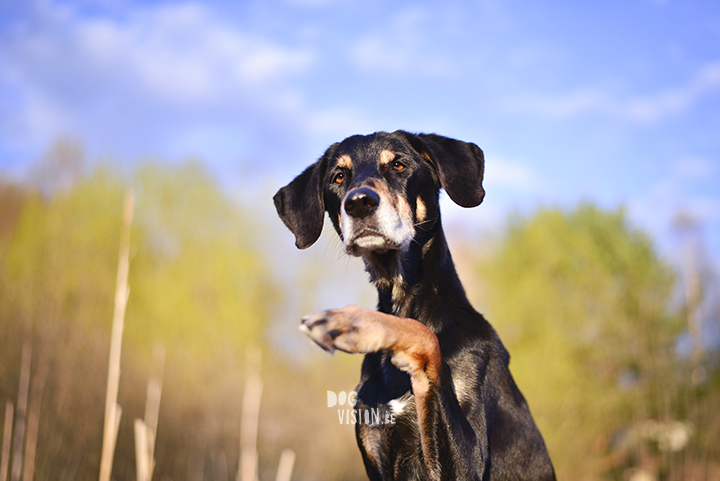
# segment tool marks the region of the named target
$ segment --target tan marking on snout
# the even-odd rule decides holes
[[[419,195],[416,200],[416,218],[418,223],[423,222],[427,219],[427,209],[425,204]]]
[[[350,156],[348,155],[343,155],[338,158],[337,162],[337,166],[341,168],[352,169],[352,160]]]
[[[387,183],[381,181],[375,180],[370,183],[372,188],[374,189],[381,199],[385,199],[390,200],[390,192]]]
[[[338,223],[341,233],[342,231],[342,213],[340,212],[338,212]]]
[[[412,225],[412,210],[406,198],[401,195],[396,195],[396,201],[395,205],[398,213],[400,217],[406,220],[408,224]]]
[[[390,163],[391,161],[395,159],[396,155],[394,152],[387,150],[383,150],[380,154],[380,163],[383,165]]]

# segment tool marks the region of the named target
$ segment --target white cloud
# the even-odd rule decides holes
[[[628,199],[627,203],[632,219],[653,233],[664,246],[665,250],[670,249],[669,241],[674,219],[678,212],[689,213],[711,232],[717,232],[717,226],[720,219],[720,200],[713,191],[703,187],[711,184],[718,171],[717,166],[704,159],[689,157],[675,164],[664,178],[658,180],[646,190],[638,192]]]
[[[129,22],[76,18],[72,36],[67,47],[83,57],[90,66],[109,68],[128,79],[135,79],[154,94],[185,102],[215,100],[222,98],[241,87],[251,86],[257,87],[269,82],[280,81],[289,75],[303,71],[311,65],[313,58],[309,51],[288,47],[241,32],[216,18],[200,4],[185,3],[138,10],[131,13]]]
[[[523,164],[496,158],[486,159],[486,165],[484,179],[484,183],[488,185],[525,190],[534,190],[540,183],[538,176],[532,169]]]
[[[616,107],[621,114],[620,108],[627,111],[627,115],[630,119],[645,122],[652,122],[689,109],[704,97],[720,90],[720,60],[705,65],[684,85],[661,92],[651,96],[629,99],[624,106],[620,101]]]
[[[336,141],[356,133],[370,133],[372,128],[373,123],[360,112],[351,108],[338,107],[319,111],[306,113],[306,121],[305,126],[311,134],[323,137],[337,137]]]
[[[605,110],[611,101],[605,93],[597,89],[587,87],[578,89],[558,95],[541,95],[530,97],[518,97],[506,103],[506,107],[512,111],[530,111],[554,117],[563,117],[561,118],[574,117],[594,111]]]
[[[231,130],[241,125],[259,138],[282,123],[282,118],[300,116],[303,99],[297,88],[297,80],[307,73],[316,60],[312,50],[243,30],[200,3],[191,2],[125,7],[119,12],[88,15],[71,6],[52,1],[32,2],[22,16],[13,19],[11,26],[0,30],[0,58],[4,59],[0,73],[0,100],[12,92],[12,108],[0,110],[0,145],[23,151],[30,158],[59,136],[70,135],[94,142],[100,150],[116,152],[118,148],[144,155],[193,138],[199,126],[205,139],[208,125],[224,125],[221,135],[233,137]]]
[[[444,192],[441,196],[441,209],[444,222],[453,229],[459,229],[473,237],[477,237],[482,229],[498,229],[506,218],[509,210],[523,204],[522,200],[535,199],[543,195],[544,185],[539,174],[526,164],[522,162],[508,160],[492,155],[485,157],[485,169],[483,183],[486,192],[486,196],[482,204],[476,208],[468,209],[456,205]]]
[[[325,7],[337,3],[337,0],[286,0],[287,4],[295,5],[303,7]]]
[[[708,158],[695,156],[688,156],[675,163],[672,169],[673,175],[684,179],[695,180],[707,180],[716,177],[720,171],[720,167],[717,161],[715,162]]]
[[[641,123],[649,123],[656,122],[691,109],[707,96],[720,92],[720,61],[707,62],[685,83],[676,87],[668,88],[652,94],[623,97],[601,87],[583,87],[555,95],[538,95],[517,97],[505,103],[506,109],[515,112],[529,111],[553,117],[572,118],[584,115],[599,114]]]
[[[405,8],[384,23],[378,23],[379,28],[357,40],[351,50],[353,60],[356,66],[366,72],[384,75],[420,74],[434,76],[446,76],[452,72],[452,65],[445,57],[434,52],[431,33],[435,30],[432,11],[419,7]]]

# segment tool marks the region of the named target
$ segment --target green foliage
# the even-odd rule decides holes
[[[71,190],[58,191],[48,200],[36,194],[25,203],[0,256],[3,260],[0,270],[0,319],[0,344],[4,345],[3,358],[10,363],[2,374],[3,383],[2,399],[14,399],[9,394],[17,391],[17,372],[20,347],[24,341],[32,341],[35,367],[52,365],[52,372],[43,396],[46,406],[41,412],[41,423],[46,430],[42,432],[37,446],[42,450],[36,466],[37,479],[72,479],[77,475],[82,477],[95,469],[100,460],[86,460],[101,441],[103,386],[107,364],[107,343],[108,323],[102,322],[111,317],[119,237],[119,220],[123,186],[113,181],[101,170],[91,178],[81,181]]]
[[[662,418],[667,415],[666,381],[672,374],[675,340],[681,327],[677,318],[668,314],[667,307],[674,280],[672,272],[659,258],[647,236],[630,226],[622,210],[605,212],[592,205],[582,205],[568,213],[558,209],[541,209],[531,217],[513,216],[504,235],[491,254],[481,261],[478,272],[484,283],[488,316],[512,354],[511,369],[525,395],[545,437],[561,479],[592,478],[603,472],[613,473],[622,462],[607,455],[614,451],[613,438],[641,420]]]
[[[266,301],[271,294],[270,283],[263,261],[254,249],[252,238],[261,234],[261,226],[256,225],[220,193],[212,181],[198,164],[190,164],[174,169],[152,164],[141,168],[136,177],[136,215],[133,233],[134,252],[129,283],[132,287],[131,300],[128,307],[128,338],[138,345],[159,336],[170,346],[185,350],[196,360],[213,358],[222,348],[235,353],[246,344],[258,344],[267,314]]]
[[[262,227],[252,224],[239,207],[224,197],[208,174],[197,163],[174,167],[149,163],[138,171],[133,182],[136,194],[135,218],[131,234],[130,293],[124,331],[120,402],[124,410],[117,450],[115,475],[124,480],[134,476],[132,419],[143,415],[144,394],[153,344],[161,340],[167,352],[161,425],[166,445],[158,451],[158,461],[166,473],[179,454],[186,459],[195,446],[195,432],[214,439],[233,426],[236,439],[242,376],[242,356],[245,345],[261,343],[273,294],[264,261],[253,244]],[[123,198],[129,183],[99,167],[90,177],[78,178],[45,196],[27,196],[10,232],[0,245],[0,344],[4,346],[0,368],[0,400],[11,399],[16,391],[19,353],[23,339],[31,340],[36,355],[34,365],[53,364],[44,396],[36,472],[39,479],[96,479],[99,465],[110,330],[117,268]]]
[[[48,200],[36,196],[26,203],[5,253],[4,273],[8,281],[9,297],[14,300],[28,326],[58,323],[92,323],[111,308],[113,285],[95,281],[99,278],[112,278],[117,267],[116,256],[119,233],[118,217],[122,192],[120,185],[109,181],[103,172],[98,172],[95,179],[83,181],[70,193],[62,192]]]
[[[0,183],[0,379],[0,403],[17,397],[20,348],[26,338],[33,344],[33,376],[50,366],[42,398],[35,479],[71,480],[98,479],[110,332],[117,269],[123,196],[131,186],[135,193],[135,214],[131,232],[130,289],[123,344],[119,402],[123,409],[113,472],[114,479],[135,479],[132,419],[142,417],[153,346],[160,340],[165,346],[166,360],[156,453],[156,478],[182,479],[205,470],[207,480],[237,469],[245,346],[258,345],[264,349],[263,390],[259,440],[261,479],[272,479],[281,449],[292,448],[297,454],[296,479],[364,479],[351,425],[339,425],[335,411],[325,407],[325,390],[352,390],[362,358],[355,356],[327,357],[318,350],[294,351],[292,358],[271,352],[284,344],[267,340],[272,314],[302,315],[295,310],[331,307],[317,304],[347,296],[356,303],[366,294],[353,283],[344,293],[339,275],[363,281],[363,273],[348,273],[348,264],[335,262],[321,245],[302,254],[283,252],[281,262],[307,262],[306,268],[287,273],[285,264],[273,267],[268,240],[270,226],[253,212],[256,206],[239,206],[229,200],[199,163],[175,165],[146,162],[128,179],[103,166],[83,178],[82,148],[60,143],[37,170],[41,192]],[[489,254],[477,262],[486,313],[512,354],[511,368],[544,434],[561,479],[624,478],[630,468],[651,459],[661,479],[681,479],[660,449],[640,439],[647,421],[690,421],[696,433],[683,453],[690,460],[718,459],[720,373],[709,370],[706,384],[688,386],[692,366],[677,357],[674,347],[683,324],[666,310],[674,281],[672,271],[658,258],[647,235],[630,226],[623,211],[603,211],[589,204],[568,212],[546,208],[529,217],[515,215]],[[271,278],[280,270],[288,279]],[[278,295],[283,281],[289,292]]]
[[[63,144],[50,153],[36,172],[43,192],[0,183],[0,212],[13,214],[0,217],[0,403],[17,399],[20,351],[24,340],[30,340],[33,350],[32,381],[49,368],[43,393],[30,392],[30,403],[42,398],[34,479],[59,481],[96,480],[99,472],[110,335],[117,272],[123,197],[131,185],[136,196],[130,246],[129,296],[123,337],[119,401],[123,411],[113,466],[113,479],[135,479],[134,418],[142,418],[153,348],[158,340],[164,344],[166,356],[156,451],[155,478],[185,479],[206,473],[205,479],[216,479],[225,470],[233,477],[238,465],[245,348],[253,344],[264,349],[263,390],[259,440],[261,478],[273,478],[281,450],[290,447],[298,454],[295,470],[299,479],[363,479],[364,473],[351,426],[340,425],[334,412],[324,407],[326,389],[351,390],[357,378],[359,356],[352,365],[314,350],[300,364],[272,352],[265,337],[280,297],[267,260],[269,250],[258,247],[269,238],[261,218],[247,214],[257,206],[239,206],[229,200],[199,163],[175,165],[145,162],[128,179],[102,166],[84,178],[79,173],[81,149],[67,149]],[[293,295],[312,297],[308,283],[292,283]],[[322,432],[320,439],[308,444],[307,432]],[[324,369],[313,372],[319,359]],[[291,326],[300,343],[305,339]]]

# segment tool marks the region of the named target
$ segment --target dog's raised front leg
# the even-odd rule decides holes
[[[430,480],[448,479],[448,473],[442,473],[441,456],[452,455],[455,474],[464,479],[481,479],[486,457],[480,446],[486,444],[479,441],[461,410],[453,389],[450,377],[443,362],[438,339],[432,331],[420,322],[356,306],[349,306],[345,308],[317,312],[303,318],[301,328],[311,339],[328,352],[339,350],[350,353],[371,353],[385,350],[392,353],[391,362],[401,370],[409,373],[415,401],[424,463]],[[444,446],[453,446],[452,453],[440,453]],[[480,466],[473,466],[471,459],[480,460]],[[440,436],[447,438],[448,443],[441,443]]]

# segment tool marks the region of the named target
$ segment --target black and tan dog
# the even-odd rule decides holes
[[[380,420],[393,413],[395,423],[357,423],[356,436],[370,480],[548,480],[556,477],[541,435],[509,371],[509,356],[491,325],[470,304],[458,279],[440,222],[439,191],[442,186],[453,201],[464,207],[478,206],[483,200],[484,153],[475,145],[440,136],[398,132],[350,137],[331,146],[323,156],[273,197],[280,217],[295,235],[297,248],[305,249],[314,243],[321,234],[325,210],[341,237],[347,254],[362,257],[379,294],[379,311],[354,306],[315,313],[304,318],[301,328],[324,349],[366,354],[359,383],[356,409],[381,411]]]

